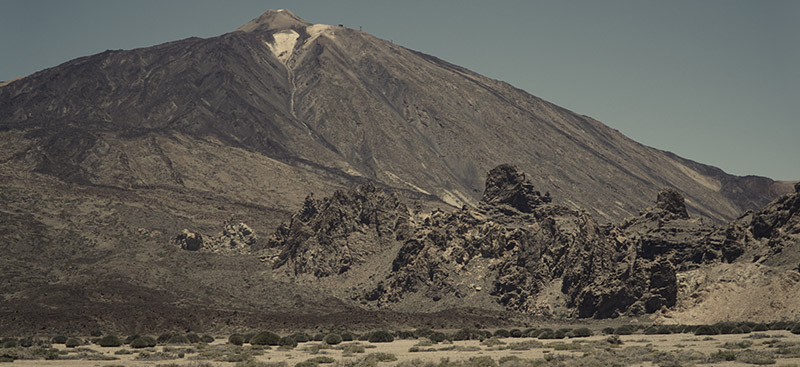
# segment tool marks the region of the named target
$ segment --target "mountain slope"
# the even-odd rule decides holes
[[[133,184],[191,188],[192,184],[181,180],[191,169],[203,173],[207,168],[174,164],[174,156],[164,156],[160,137],[179,141],[183,145],[212,142],[257,153],[297,169],[311,171],[315,182],[343,184],[371,179],[430,200],[438,199],[452,205],[476,204],[483,187],[479,177],[499,163],[512,163],[529,173],[535,185],[566,200],[565,205],[589,208],[599,219],[612,220],[634,214],[663,186],[677,187],[686,194],[690,210],[715,221],[730,220],[746,209],[756,209],[786,189],[765,178],[739,177],[636,143],[589,117],[578,115],[530,95],[507,84],[484,77],[431,56],[415,52],[355,30],[307,23],[287,10],[268,12],[232,33],[209,39],[189,39],[138,50],[113,51],[78,59],[12,83],[0,89],[0,125],[4,131],[24,131],[33,141],[22,154],[36,162],[37,170],[73,182],[125,187]],[[117,140],[146,146],[140,156],[118,149]],[[298,205],[301,195],[269,202],[283,210]],[[255,187],[248,196],[260,196],[266,190]],[[208,177],[204,191],[220,180]],[[274,185],[278,193],[292,189]]]

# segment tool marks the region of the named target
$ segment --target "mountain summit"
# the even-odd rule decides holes
[[[302,19],[290,11],[285,9],[281,9],[277,10],[269,10],[260,16],[237,28],[237,31],[252,32],[264,32],[280,30],[287,30],[296,27],[304,27],[311,26],[312,24]]]

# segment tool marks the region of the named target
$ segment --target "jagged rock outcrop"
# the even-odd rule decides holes
[[[190,251],[196,251],[200,250],[203,246],[203,237],[198,233],[191,232],[187,229],[183,229],[181,233],[174,238],[174,243],[182,249]]]
[[[210,252],[224,254],[243,254],[250,253],[258,238],[252,229],[246,223],[236,223],[226,222],[222,231],[215,236],[205,236],[185,229],[172,241],[183,250]]]
[[[551,201],[549,192],[543,195],[533,187],[530,181],[526,179],[525,174],[515,166],[507,164],[503,164],[491,170],[488,175],[483,196],[481,200],[482,204],[491,206],[504,205],[508,205],[524,213],[529,213],[537,206]]]
[[[318,277],[324,277],[344,273],[352,267],[363,263],[369,255],[385,250],[393,244],[406,238],[409,230],[409,212],[406,206],[399,201],[396,195],[378,188],[371,182],[347,191],[337,191],[330,197],[319,201],[308,195],[302,209],[292,217],[289,223],[282,223],[268,242],[268,247],[279,249],[280,253],[274,261],[274,268],[286,267],[294,274],[312,274]]]

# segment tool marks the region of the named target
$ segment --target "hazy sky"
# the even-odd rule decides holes
[[[166,0],[150,1],[72,0],[68,1],[0,0],[0,80],[16,78],[72,59],[106,50],[142,47],[193,36],[210,37],[229,32],[267,10],[285,8],[312,23],[341,24],[363,30],[406,47],[428,53],[496,79],[506,81],[537,96],[599,120],[642,143],[721,168],[732,174],[757,174],[785,180],[800,180],[800,10],[800,1],[753,0],[625,1],[400,1],[242,1]]]

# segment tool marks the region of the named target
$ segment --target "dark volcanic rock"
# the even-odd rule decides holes
[[[203,238],[200,234],[192,232],[187,229],[185,229],[174,239],[174,243],[182,249],[190,251],[197,251],[201,249],[203,245]]]
[[[682,194],[673,188],[665,188],[659,192],[657,200],[656,207],[667,211],[675,215],[679,218],[689,219],[689,216],[686,207],[684,198]]]
[[[543,196],[540,192],[535,190],[534,186],[516,166],[505,164],[492,169],[489,173],[486,181],[484,194],[480,202],[490,205],[508,205],[524,213],[530,213],[535,207],[545,203],[550,202],[549,193]]]
[[[291,218],[290,222],[280,225],[273,236],[269,239],[268,247],[280,249],[280,253],[274,264],[276,268],[286,266],[295,274],[307,273],[322,277],[344,273],[352,267],[363,263],[369,255],[382,251],[397,241],[403,241],[407,235],[409,223],[409,212],[406,206],[400,202],[395,194],[386,192],[369,183],[347,191],[337,191],[329,198],[315,200],[312,195],[306,198],[303,208]]]

